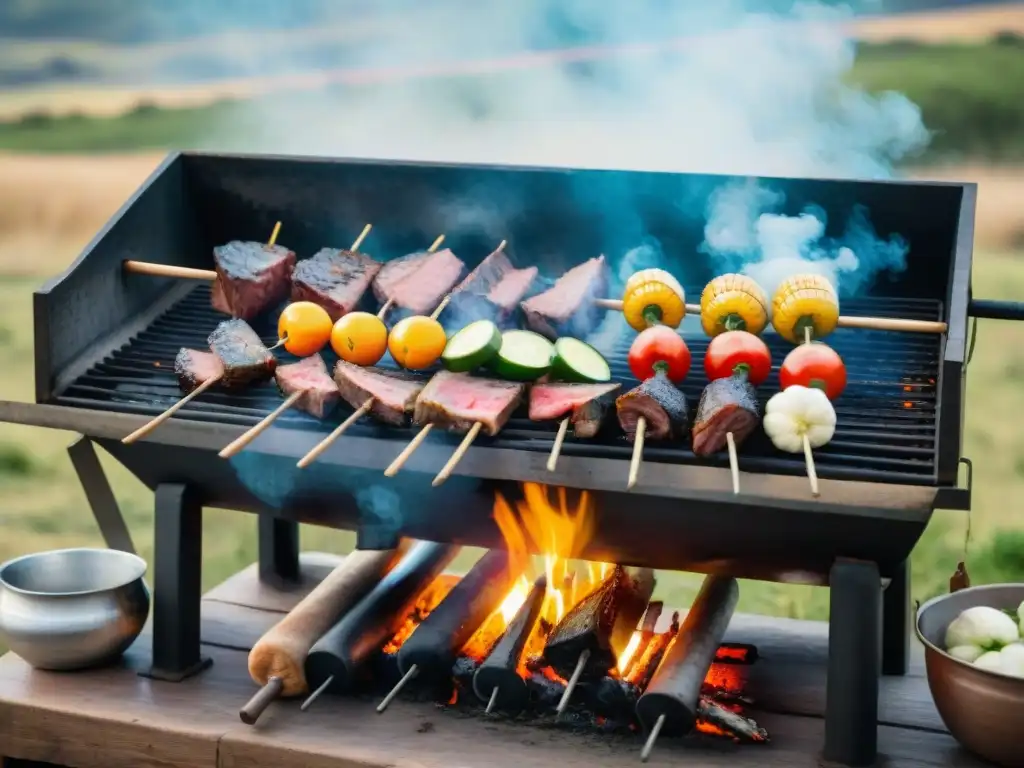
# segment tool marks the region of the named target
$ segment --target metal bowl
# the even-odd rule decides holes
[[[1024,680],[979,668],[951,656],[943,651],[945,633],[948,626],[964,609],[979,606],[1016,610],[1024,599],[1024,584],[981,585],[931,599],[917,610],[916,632],[924,645],[928,684],[939,714],[949,731],[964,747],[982,757],[1005,768],[1024,768]]]
[[[82,548],[42,552],[21,557],[0,565],[0,640],[35,668],[53,670],[72,670],[98,666],[116,660],[139,635],[147,619],[150,605],[150,593],[143,580],[147,566],[145,561],[135,555],[116,550]]]

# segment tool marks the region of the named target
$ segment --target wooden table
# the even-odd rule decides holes
[[[203,674],[181,683],[158,682],[137,676],[148,660],[149,637],[144,634],[116,669],[65,674],[34,671],[12,653],[0,658],[0,755],[6,755],[3,768],[24,768],[38,763],[85,768],[366,768],[371,766],[411,768],[566,768],[639,766],[639,740],[582,735],[462,715],[435,706],[395,701],[384,715],[376,714],[372,700],[326,697],[303,714],[295,701],[274,703],[255,728],[241,724],[237,710],[256,689],[247,673],[247,652],[250,646],[337,563],[332,555],[303,555],[303,585],[286,593],[259,583],[254,565],[207,593],[203,603],[203,641],[215,664]],[[746,690],[758,703],[750,712],[772,735],[771,745],[738,745],[700,738],[658,744],[648,766],[727,767],[817,766],[823,739],[827,624],[736,615],[727,640],[757,644],[761,653]],[[959,748],[942,724],[928,692],[921,657],[916,656],[907,677],[884,677],[881,686],[879,744],[882,761],[894,766],[984,766]]]

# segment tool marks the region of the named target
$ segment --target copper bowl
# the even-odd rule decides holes
[[[922,605],[917,612],[916,631],[925,648],[925,659],[929,688],[941,718],[950,732],[966,749],[1004,768],[1024,768],[1024,680],[979,668],[948,655],[943,649],[946,627],[964,610],[978,605],[1015,611],[1024,599],[1024,584],[1002,584],[973,587],[935,598]]]

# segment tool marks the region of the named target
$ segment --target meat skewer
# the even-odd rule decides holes
[[[585,439],[594,438],[611,407],[609,396],[622,386],[617,383],[586,384],[580,383],[546,383],[533,385],[529,394],[529,418],[533,421],[547,421],[560,418],[559,429],[547,465],[547,470],[554,472],[568,428],[572,424],[576,437]]]
[[[340,399],[340,394],[321,356],[317,354],[294,363],[277,368],[275,375],[279,389],[288,396],[281,404],[259,422],[233,441],[218,453],[220,458],[230,458],[242,450],[271,425],[285,411],[294,406],[308,413],[318,419],[322,419],[336,406]]]
[[[460,650],[493,612],[499,607],[526,565],[525,560],[514,558],[506,550],[489,550],[452,589],[435,609],[420,623],[398,651],[397,662],[402,677],[377,707],[377,713],[383,713],[391,702],[412,679],[422,676],[435,682],[448,678]]]
[[[598,680],[617,665],[617,661],[627,648],[648,605],[655,586],[654,571],[648,568],[628,569],[617,565],[600,586],[572,608],[556,625],[547,639],[543,653],[546,663],[560,675],[568,680],[566,688],[556,710],[559,716],[564,712],[579,680]]]
[[[122,444],[130,444],[150,433],[193,399],[214,385],[219,383],[228,388],[241,387],[253,382],[269,379],[276,369],[277,361],[252,328],[244,320],[234,319],[221,322],[208,337],[209,352],[181,348],[175,360],[175,369],[181,388],[187,392],[186,396],[144,425],[122,439]]]
[[[360,247],[372,228],[371,223],[366,225],[348,250],[324,248],[312,257],[299,262],[292,273],[291,298],[293,302],[308,301],[321,306],[328,314],[333,324],[341,317],[354,310],[382,267],[381,263],[358,251]]]
[[[737,581],[730,577],[707,576],[680,628],[671,641],[650,683],[636,704],[636,714],[649,735],[641,753],[641,760],[646,763],[658,737],[667,726],[672,735],[683,736],[691,731],[696,721],[701,689],[736,607],[739,593]]]
[[[454,286],[465,267],[447,248],[444,253],[446,257],[440,265],[432,265],[430,257],[437,253],[446,236],[441,233],[426,251],[411,254],[386,262],[373,280],[373,291],[382,304],[377,316],[383,318],[395,305],[400,303],[402,295],[407,293],[409,286],[425,278],[431,287],[449,280],[449,284],[440,291],[439,295],[444,294]],[[406,302],[415,305],[417,300]],[[431,301],[426,308],[437,302]]]
[[[461,547],[420,541],[415,543],[396,565],[353,607],[313,645],[306,657],[304,670],[308,686],[314,690],[301,706],[304,711],[321,695],[328,690],[341,691],[350,687],[357,670],[396,633],[421,595],[458,554]]]
[[[303,668],[307,654],[317,639],[384,576],[397,559],[395,550],[351,552],[326,578],[283,618],[262,636],[249,653],[248,666],[250,676],[261,688],[239,712],[241,721],[252,726],[271,703],[280,696],[291,697],[309,692]]]
[[[517,714],[525,708],[529,699],[529,692],[525,681],[517,671],[524,649],[538,621],[547,591],[547,576],[541,575],[535,582],[526,599],[484,660],[474,673],[473,684],[474,691],[481,700],[487,702],[486,714],[491,713],[496,707],[511,715]]]

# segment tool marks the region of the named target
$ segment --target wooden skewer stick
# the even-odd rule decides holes
[[[350,248],[350,251],[357,252],[365,239],[369,234],[372,229],[372,224],[367,223],[359,235]]]
[[[186,404],[221,380],[221,376],[215,376],[205,381],[195,389],[162,413],[141,427],[122,439],[122,444],[130,444],[147,435],[157,427],[172,416]]]
[[[732,478],[733,490],[734,494],[740,494],[740,484],[737,449],[735,442],[733,432],[728,432],[726,436],[729,459]]]
[[[218,454],[220,458],[230,458],[242,450],[271,425],[275,420],[295,403],[303,394],[302,390],[295,391],[281,404],[259,422],[228,445]]]
[[[820,496],[817,475],[811,447],[807,434],[803,434],[803,445],[805,461],[807,473],[811,488],[812,496],[816,497]]]
[[[839,316],[836,327],[891,331],[897,331],[939,334],[946,333],[949,325],[945,322],[876,317]],[[593,302],[598,307],[613,311],[622,311],[623,304],[621,300],[613,299],[597,299]],[[686,313],[699,316],[701,311],[700,304],[686,304]]]
[[[547,470],[553,472],[556,467],[568,429],[570,418],[566,417],[560,422],[558,431],[552,447],[551,453],[546,466]]]
[[[369,398],[325,438],[296,463],[298,468],[304,468],[317,459],[334,442],[345,433],[350,426],[370,411],[374,403],[374,398]]]
[[[417,676],[419,671],[418,665],[413,664],[401,679],[391,690],[380,703],[376,709],[377,713],[383,713],[398,694],[404,688],[406,684]]]
[[[394,305],[396,301],[392,298],[388,298],[377,314],[378,318],[382,319]],[[440,234],[426,251],[428,253],[434,253],[438,249],[445,239],[445,234]]]
[[[431,431],[433,427],[433,423],[426,423],[417,434],[389,466],[383,474],[387,477],[393,477],[402,467]]]
[[[640,757],[642,762],[646,763],[649,759],[650,755],[658,737],[666,720],[666,714],[662,713],[657,719],[642,749]]]
[[[587,662],[590,656],[590,649],[584,649],[580,655],[576,666],[570,678],[567,682],[564,692],[556,708],[556,716],[561,716],[567,707],[573,692],[578,683]]]
[[[455,467],[468,451],[483,427],[482,423],[476,422],[466,434],[462,441],[449,460],[437,475],[432,482],[432,486],[436,487],[445,482],[451,474]]]
[[[646,417],[640,416],[637,422],[632,455],[627,486],[627,490],[632,489],[635,485],[637,481],[642,458],[643,449],[646,426]]]

